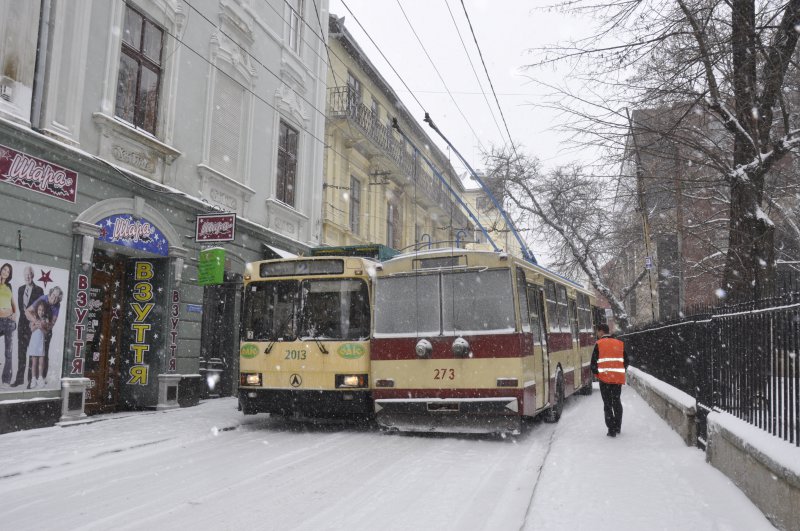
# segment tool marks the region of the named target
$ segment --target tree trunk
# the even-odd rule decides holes
[[[771,296],[773,289],[775,250],[774,252],[774,227],[761,210],[760,205],[763,198],[764,170],[757,169],[745,176],[733,178],[731,185],[730,216],[730,236],[724,278],[724,287],[730,302]],[[735,134],[734,139],[733,162],[735,168],[740,168],[754,161],[762,150],[760,139],[765,138],[759,129],[771,126],[760,119],[757,102],[758,92],[756,68],[756,51],[755,4],[753,0],[733,0],[732,5],[732,38],[733,84],[737,120],[746,134]]]

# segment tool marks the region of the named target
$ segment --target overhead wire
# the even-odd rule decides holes
[[[485,148],[478,135],[450,91],[448,86],[436,65],[435,64],[409,18],[402,6],[400,0],[396,0],[397,4],[412,32],[427,58],[436,73],[454,105],[461,116],[467,125],[483,151],[485,151]]]
[[[503,137],[503,133],[498,122],[479,77],[472,60],[452,11],[449,5],[449,1],[445,0],[445,5],[455,28],[463,49],[467,58],[480,90],[480,93],[483,97],[488,109],[489,109],[492,119],[498,130],[501,140]]]

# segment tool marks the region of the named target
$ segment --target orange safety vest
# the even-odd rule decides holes
[[[598,364],[597,362],[598,373],[597,377],[602,382],[610,384],[625,384],[624,347],[624,343],[620,340],[609,337],[604,337],[597,340],[598,354]]]

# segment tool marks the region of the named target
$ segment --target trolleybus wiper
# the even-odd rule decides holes
[[[323,354],[329,354],[329,352],[324,345],[319,339],[317,336],[312,336],[312,338],[315,342],[318,347]]]

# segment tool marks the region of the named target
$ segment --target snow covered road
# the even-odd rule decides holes
[[[102,416],[102,421],[62,428],[57,427],[0,435],[0,529],[121,529],[422,530],[608,529],[751,530],[774,529],[758,510],[726,477],[705,463],[703,453],[687,446],[648,408],[631,387],[623,389],[624,433],[614,440],[605,436],[600,395],[570,398],[558,425],[538,423],[517,439],[382,434],[372,428],[341,425],[316,426],[271,419],[264,415],[245,417],[236,411],[235,399],[208,400],[197,407],[165,412],[127,413]]]

